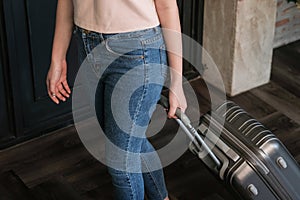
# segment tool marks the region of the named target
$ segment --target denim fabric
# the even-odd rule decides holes
[[[146,137],[145,133],[156,104],[160,97],[161,90],[167,75],[167,60],[162,33],[160,27],[156,27],[139,31],[115,34],[103,34],[95,32],[88,32],[76,26],[76,33],[78,37],[79,57],[81,63],[85,58],[89,60],[94,73],[99,79],[95,96],[95,108],[98,120],[107,138],[106,147],[106,157],[108,165],[108,170],[112,177],[112,181],[115,189],[115,199],[130,200],[140,200],[144,199],[145,191],[149,199],[158,200],[168,197],[162,169],[153,166],[160,166],[160,161],[158,156],[144,156],[144,154],[155,152],[155,150]],[[107,68],[103,69],[106,64]],[[116,151],[116,147],[120,150]]]

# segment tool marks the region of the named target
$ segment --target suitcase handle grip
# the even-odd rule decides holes
[[[221,167],[221,163],[220,161],[208,146],[203,139],[199,136],[197,131],[196,130],[191,124],[191,122],[187,115],[178,108],[177,108],[175,113],[178,118],[179,119],[175,119],[181,127],[191,140],[191,141],[197,143],[198,145],[198,140],[202,146],[202,147],[209,155],[215,163],[217,165],[217,169]],[[161,95],[159,102],[164,108],[168,109],[169,107],[169,102],[168,98],[163,95]]]
[[[175,114],[184,124],[190,124],[191,122],[187,116],[182,112],[180,108],[177,108]],[[164,108],[168,109],[169,107],[169,102],[168,98],[163,95],[161,95],[161,97],[159,101],[159,105],[160,103]]]

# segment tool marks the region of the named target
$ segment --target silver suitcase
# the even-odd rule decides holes
[[[261,124],[233,102],[227,101],[223,105],[219,106],[216,110],[201,117],[200,124],[197,128],[192,127],[191,123],[187,116],[179,110],[175,111],[178,118],[176,120],[191,140],[189,147],[192,152],[198,156],[215,175],[234,191],[237,197],[241,199],[270,200],[276,199],[287,200],[300,200],[300,169],[298,164],[278,138]],[[162,96],[161,103],[166,107],[168,107],[167,99]]]

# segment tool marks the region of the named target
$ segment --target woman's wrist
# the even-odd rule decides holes
[[[170,82],[170,86],[176,86],[181,85],[182,87],[183,80],[182,82],[182,77],[180,78],[172,79],[171,77]]]
[[[174,81],[171,80],[170,82],[170,86],[169,89],[173,91],[177,91],[178,89],[182,89],[183,87],[182,80],[178,80]]]
[[[66,62],[66,58],[62,56],[57,57],[53,56],[52,55],[51,62],[53,64],[60,64],[64,62]]]
[[[182,79],[182,67],[174,68],[170,67],[170,84],[173,85],[182,85],[183,80]]]

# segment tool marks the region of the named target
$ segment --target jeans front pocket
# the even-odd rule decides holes
[[[144,57],[144,49],[142,43],[139,38],[117,38],[111,37],[106,40],[106,49],[111,53],[122,58],[131,59],[143,59]]]

